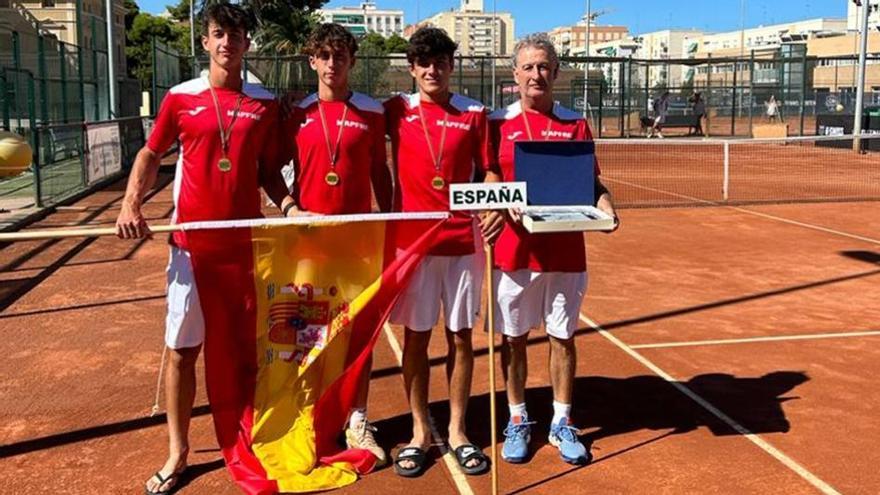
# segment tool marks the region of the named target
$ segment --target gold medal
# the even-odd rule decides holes
[[[431,181],[431,186],[436,190],[442,190],[445,185],[445,181],[441,175],[442,171],[442,162],[446,136],[447,126],[449,115],[447,111],[444,116],[439,147],[439,152],[435,154],[432,142],[425,123],[426,121],[424,113],[422,109],[422,105],[418,106],[420,120],[429,152],[434,165],[436,175]]]
[[[209,82],[209,86],[216,113],[218,124],[223,156],[217,163],[218,169],[223,172],[229,172],[232,168],[232,162],[227,156],[229,149],[229,143],[232,128],[237,118],[244,95],[240,92],[237,98],[235,108],[232,114],[232,118],[228,125],[224,128],[222,114],[219,101],[213,87]]]
[[[339,124],[335,149],[331,145],[328,124],[321,102],[319,100],[318,106],[325,138],[331,170],[326,174],[325,179],[326,184],[330,186],[334,186],[338,185],[340,181],[340,177],[335,171],[336,164],[338,159],[338,154],[341,146],[341,142],[343,131],[346,126],[346,118],[348,110],[347,103],[344,107],[341,120]]]

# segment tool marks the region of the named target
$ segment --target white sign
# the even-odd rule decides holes
[[[499,182],[495,183],[474,183],[450,184],[450,209],[454,211],[461,210],[489,210],[526,207],[527,190],[525,182]]]
[[[120,171],[122,166],[121,138],[118,123],[89,124],[86,129],[88,150],[88,157],[87,180],[90,185]]]

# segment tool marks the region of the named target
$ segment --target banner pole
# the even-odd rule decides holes
[[[305,215],[288,218],[279,217],[236,220],[201,221],[167,225],[149,225],[151,233],[163,233],[183,231],[238,228],[252,228],[295,225],[317,226],[343,223],[408,220],[441,220],[449,217],[448,212],[416,212],[412,213],[378,213],[334,215]],[[14,232],[0,233],[0,242],[8,242],[80,237],[116,236],[117,232],[116,227],[98,228],[85,228],[80,227],[64,229],[37,229]]]
[[[57,239],[67,238],[86,237],[114,236],[118,233],[116,227],[110,227],[106,228],[80,228],[58,229],[49,230],[47,229],[38,229],[27,231],[0,233],[0,242],[8,242]],[[179,225],[154,225],[149,227],[152,233],[159,233],[176,232],[182,230]]]
[[[488,333],[489,365],[489,392],[490,414],[491,469],[492,495],[498,495],[498,483],[497,426],[496,401],[495,364],[494,302],[494,293],[492,273],[494,262],[494,250],[492,244],[485,244],[486,257],[487,289],[487,311]]]

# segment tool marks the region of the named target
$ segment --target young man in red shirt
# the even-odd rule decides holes
[[[202,45],[211,58],[208,74],[173,87],[163,101],[147,144],[137,155],[117,222],[117,236],[128,239],[150,237],[151,233],[141,210],[144,195],[154,186],[162,154],[178,139],[180,144],[173,191],[175,209],[171,223],[261,218],[261,186],[286,215],[295,204],[283,181],[277,149],[278,108],[273,95],[258,85],[242,83],[242,59],[249,46],[247,13],[238,6],[223,2],[206,7],[203,25]],[[166,402],[169,437],[169,456],[164,465],[147,480],[144,491],[149,495],[169,493],[174,490],[187,466],[189,424],[196,386],[195,365],[205,334],[204,319],[200,306],[185,236],[177,232],[172,237],[167,275],[167,311],[165,341],[170,358],[165,375]]]
[[[292,117],[285,122],[285,143],[295,145],[294,156],[295,178],[293,193],[300,211],[315,214],[355,214],[371,212],[371,190],[375,195],[377,204],[381,212],[390,212],[393,188],[390,171],[386,163],[385,118],[382,104],[363,94],[350,91],[349,74],[356,61],[357,42],[350,32],[339,24],[322,24],[312,33],[305,46],[311,67],[318,75],[318,91],[304,99],[295,109]],[[372,428],[366,417],[367,398],[369,386],[369,368],[363,376],[355,406],[350,413],[349,426],[345,431],[348,447],[367,449],[377,457],[377,467],[387,463],[386,453],[375,441]]]
[[[425,466],[426,452],[432,442],[428,413],[428,388],[429,368],[427,352],[432,328],[437,324],[442,302],[448,349],[447,368],[450,401],[449,444],[464,472],[477,475],[488,470],[488,458],[467,438],[464,418],[471,385],[473,367],[472,330],[479,308],[483,272],[480,239],[472,216],[455,212],[447,222],[435,245],[414,275],[390,316],[390,322],[406,326],[403,362],[404,379],[413,417],[413,436],[408,445],[400,450],[395,461],[395,470],[402,476],[418,476]],[[385,102],[386,113],[398,188],[395,194],[395,211],[449,211],[449,183],[474,182],[489,168],[491,157],[486,110],[480,103],[449,91],[449,85],[457,46],[443,30],[423,27],[412,36],[407,52],[407,59],[419,90],[416,94],[396,96]],[[498,215],[487,218],[483,225],[484,233],[492,235],[503,225]]]
[[[562,459],[569,463],[582,464],[589,462],[590,453],[579,440],[570,420],[572,390],[576,365],[576,350],[573,339],[587,282],[584,234],[579,232],[564,233],[530,234],[522,227],[520,215],[514,210],[495,244],[495,267],[492,278],[495,289],[495,331],[503,332],[502,363],[511,418],[506,429],[502,456],[507,462],[520,463],[528,459],[528,446],[531,430],[525,403],[525,387],[527,376],[527,341],[529,332],[543,324],[550,341],[550,368],[554,413],[549,435],[549,442],[558,448]],[[558,74],[559,64],[554,47],[546,35],[531,35],[520,41],[514,49],[514,75],[522,99],[490,115],[491,133],[503,181],[514,181],[514,142],[526,140],[592,140],[589,126],[581,115],[563,107],[553,100],[553,84]],[[599,208],[616,218],[611,195],[599,179],[597,166],[596,194]]]

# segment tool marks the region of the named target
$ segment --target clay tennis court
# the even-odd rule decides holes
[[[578,468],[562,463],[544,435],[552,410],[546,362],[549,345],[541,332],[531,337],[527,402],[538,424],[532,434],[534,457],[526,465],[499,464],[502,493],[829,493],[868,494],[880,492],[880,434],[875,413],[880,405],[874,379],[880,371],[880,306],[877,302],[880,262],[880,203],[867,201],[624,209],[619,233],[588,235],[590,282],[577,341],[578,363],[573,419],[591,445],[593,464]],[[0,467],[3,493],[141,493],[142,483],[166,458],[164,415],[150,416],[162,348],[166,246],[162,239],[137,243],[101,238],[17,243],[0,249],[0,372],[3,376],[0,409]],[[409,439],[410,422],[399,364],[402,329],[390,328],[377,343],[369,410],[381,443],[391,450]],[[434,448],[430,467],[423,477],[405,481],[388,468],[369,475],[341,493],[490,493],[490,476],[464,477]],[[199,390],[193,424],[191,466],[181,493],[206,494],[239,493],[227,475],[217,448],[203,387]],[[603,173],[623,203],[650,195],[703,197],[667,187],[689,181],[699,173],[677,160],[658,162],[637,181],[635,167],[616,166],[610,157],[603,162]],[[40,220],[33,228],[113,225],[125,184],[119,183]],[[476,366],[469,422],[473,440],[489,452],[486,337],[475,331]],[[442,438],[447,415],[443,335],[435,331],[431,350],[432,414]],[[166,172],[144,210],[154,222],[167,222],[171,211],[170,175]],[[657,171],[677,167],[685,176],[668,186],[658,181]],[[499,373],[499,438],[507,412]],[[865,173],[877,173],[880,162],[874,153]],[[696,183],[697,191],[715,187]]]

